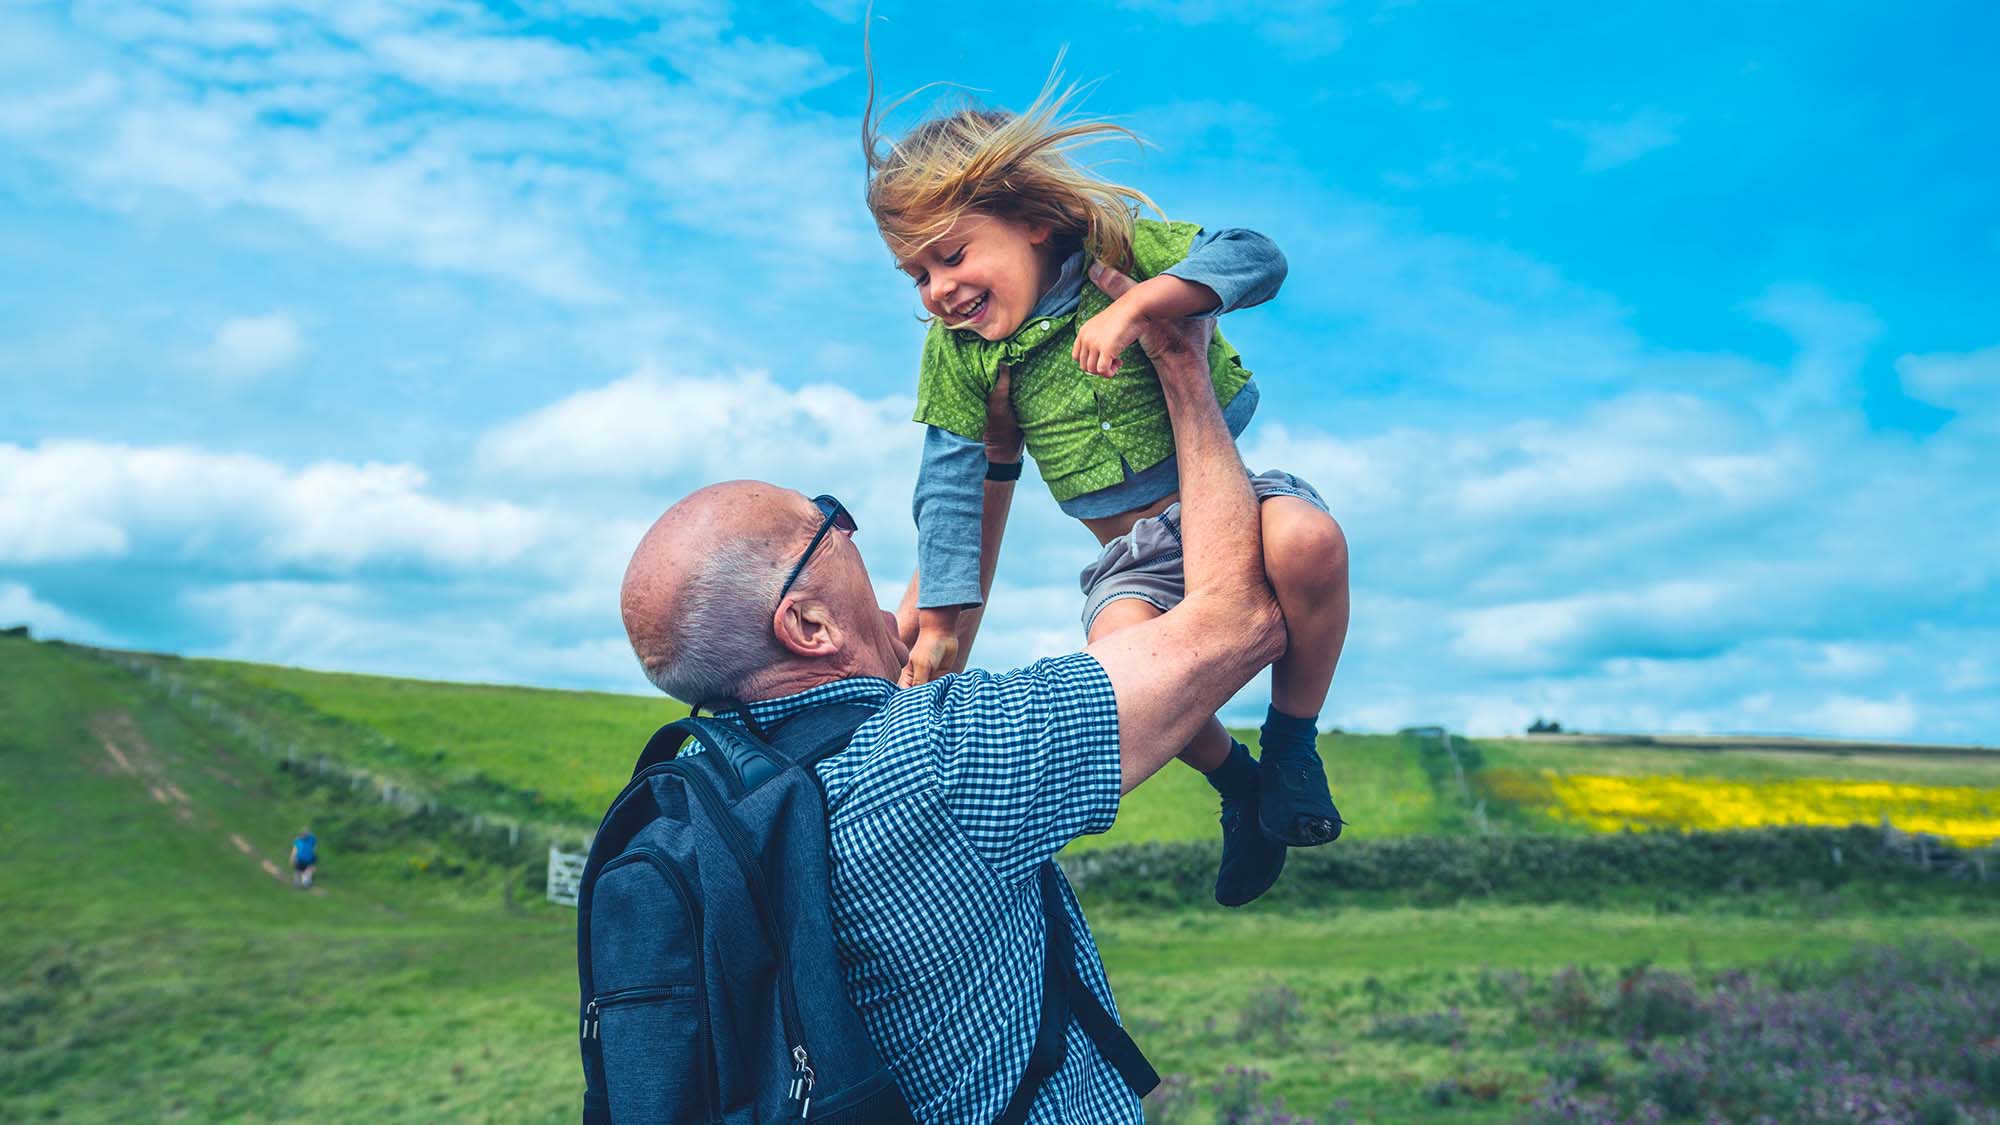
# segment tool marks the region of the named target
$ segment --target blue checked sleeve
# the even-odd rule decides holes
[[[1077,836],[1102,832],[1111,826],[1118,810],[1121,783],[1116,698],[1107,675],[1093,657],[1080,653],[1039,662],[1001,676],[977,670],[949,678],[934,713],[935,777],[944,808],[998,877],[1012,883],[1031,877],[1037,867]]]

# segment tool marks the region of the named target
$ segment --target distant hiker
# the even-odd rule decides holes
[[[302,828],[292,843],[291,858],[294,871],[293,881],[295,886],[304,889],[311,887],[316,866],[316,838],[309,828]]]
[[[1187,597],[1159,616],[1096,639],[1083,651],[998,675],[972,670],[899,691],[897,680],[909,657],[892,613],[881,610],[842,503],[749,480],[710,485],[675,503],[643,536],[624,578],[621,613],[635,652],[653,683],[684,701],[740,700],[759,729],[776,730],[792,715],[836,700],[880,709],[816,768],[826,797],[833,937],[847,993],[906,1100],[921,1121],[994,1121],[1025,1090],[1012,1120],[1142,1122],[1138,1083],[1096,1047],[1122,1035],[1098,951],[1072,890],[1050,860],[1073,838],[1110,829],[1122,797],[1185,748],[1225,701],[1286,650],[1282,613],[1264,574],[1257,503],[1208,378],[1208,322],[1149,322],[1140,341],[1159,373],[1180,460]],[[1088,991],[1052,1052],[1036,1052],[1046,961]],[[712,1045],[712,1032],[678,1022],[658,1022],[659,1051]],[[637,942],[649,916],[634,912],[613,935],[594,929],[592,942]],[[1046,942],[1045,885],[1071,937]],[[625,1004],[652,982],[633,980],[612,1001]],[[1114,294],[1132,282],[1106,274]],[[812,1079],[802,1063],[795,1087]]]

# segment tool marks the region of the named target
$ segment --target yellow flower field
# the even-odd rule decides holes
[[[1722,830],[1784,825],[1824,825],[1877,824],[1886,819],[1902,831],[1935,835],[1961,846],[1976,847],[2000,841],[2000,788],[1930,786],[1858,780],[1813,779],[1731,780],[1718,778],[1568,774],[1544,771],[1537,775],[1505,770],[1488,772],[1485,788],[1494,796],[1530,807],[1540,806],[1554,819],[1585,825],[1600,832],[1630,828],[1673,828],[1685,830]]]

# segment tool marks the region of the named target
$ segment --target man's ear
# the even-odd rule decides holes
[[[775,611],[773,623],[774,634],[780,645],[795,655],[812,658],[829,656],[839,652],[842,639],[839,629],[826,607],[817,601],[789,595]]]

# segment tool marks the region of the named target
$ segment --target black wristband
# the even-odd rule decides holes
[[[1018,460],[1013,462],[998,462],[988,461],[986,470],[985,479],[989,481],[1016,481],[1022,476],[1023,462]]]

